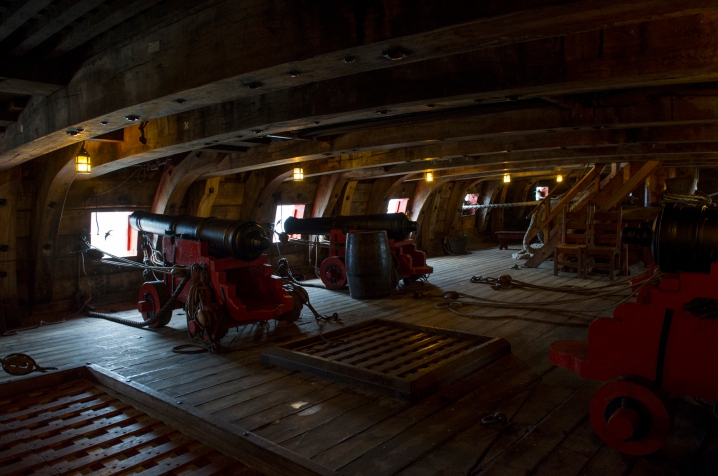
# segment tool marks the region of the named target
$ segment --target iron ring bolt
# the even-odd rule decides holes
[[[500,412],[497,412],[492,415],[487,415],[481,419],[481,424],[487,426],[498,424],[500,423],[504,427],[507,423],[507,419],[506,415]]]

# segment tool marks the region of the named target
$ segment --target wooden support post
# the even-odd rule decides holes
[[[185,194],[193,182],[224,159],[226,154],[201,152],[191,152],[175,166],[171,161],[166,164],[157,189],[154,196],[151,213],[177,215]],[[153,235],[152,241],[157,244],[159,236]]]
[[[221,177],[214,177],[204,181],[199,189],[200,193],[191,193],[188,199],[187,210],[190,215],[198,217],[207,217],[211,216],[212,207],[218,195],[220,185]],[[194,190],[194,187],[190,190]]]
[[[547,217],[551,215],[551,204],[550,195],[544,198],[545,216]],[[546,222],[546,223],[543,229],[544,237],[544,241],[547,241],[550,235],[550,222]],[[565,221],[565,214],[564,219]]]
[[[32,279],[31,294],[31,300],[33,304],[51,302],[53,294],[53,261],[52,257],[55,253],[58,232],[66,197],[76,175],[75,168],[75,158],[80,149],[80,144],[75,144],[48,154],[39,161],[37,171],[35,205],[31,234],[31,255],[37,258]]]
[[[340,216],[346,216],[351,214],[351,208],[354,192],[358,181],[351,181],[346,184],[346,189],[342,200],[341,207]]]
[[[341,174],[330,174],[326,175],[322,175],[319,180],[313,204],[312,217],[322,217],[334,194],[338,194],[334,189],[335,185],[336,185]],[[336,198],[334,202],[336,204]]]
[[[256,199],[256,204],[251,219],[265,226],[267,224],[274,222],[276,212],[277,200],[274,196],[277,189],[285,181],[293,175],[293,165],[291,164],[274,169],[270,169],[265,175],[265,185]],[[267,230],[268,234],[271,231]]]
[[[386,213],[387,209],[386,208],[388,204],[388,199],[386,196],[389,191],[395,183],[395,179],[392,177],[376,178],[371,187],[367,204],[365,210],[365,215],[381,213]]]
[[[500,188],[500,183],[498,180],[486,181],[482,193],[484,206],[492,203],[497,192]],[[484,232],[488,226],[490,216],[491,216],[489,208],[483,208],[477,215],[477,232],[480,233]]]
[[[462,205],[468,189],[476,182],[472,180],[463,180],[455,182],[455,183],[445,209],[443,236],[450,236],[455,223],[460,219],[462,211]]]
[[[153,201],[152,213],[176,215],[178,212],[183,199],[189,187],[195,180],[218,164],[224,158],[224,154],[203,152],[191,152],[177,165],[167,164],[163,173]]]
[[[408,214],[413,221],[418,221],[420,216],[424,212],[423,208],[428,198],[433,191],[445,183],[447,179],[442,179],[431,182],[419,181],[415,189],[414,194],[409,203],[408,210]]]
[[[383,199],[379,203],[376,208],[372,210],[367,206],[366,214],[375,213],[386,213],[388,205],[390,199],[397,191],[401,187],[405,185],[404,183],[406,179],[410,177],[413,174],[409,174],[398,177],[400,178],[392,177],[391,178],[393,181],[389,187],[385,190],[383,194]],[[371,196],[370,199],[371,202]]]
[[[248,174],[244,183],[242,204],[239,218],[242,220],[250,220],[255,209],[259,195],[265,186],[266,176],[269,172],[269,169],[259,169],[253,171]]]
[[[665,187],[666,179],[671,178],[676,176],[676,172],[674,168],[667,169],[661,168],[662,169],[657,169],[645,179],[645,187],[644,206],[649,207],[660,206],[660,197]]]
[[[492,227],[493,231],[501,231],[505,230],[505,208],[501,207],[503,208],[493,209],[493,215],[495,219]],[[505,203],[507,194],[510,187],[510,183],[504,184],[502,188],[501,186],[500,197],[496,203]]]
[[[0,172],[0,222],[3,226],[0,226],[0,332],[4,332],[7,327],[20,327],[19,310],[17,292],[17,239],[16,234],[17,212],[17,197],[21,180],[21,172],[19,166],[4,172]]]
[[[343,190],[347,182],[346,174],[340,174],[331,190],[331,194],[327,203],[323,210],[317,212],[317,217],[326,217],[331,216],[335,209],[337,202],[341,200]]]
[[[440,186],[435,188],[427,202],[428,206],[422,215],[420,221],[420,234],[421,244],[420,248],[430,256],[436,256],[442,243],[436,243],[435,239],[437,219],[439,212],[439,208],[441,200],[441,193],[442,187]]]

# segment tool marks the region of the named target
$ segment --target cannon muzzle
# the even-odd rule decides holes
[[[136,230],[159,235],[174,236],[192,240],[207,241],[213,254],[232,257],[247,262],[256,260],[271,244],[263,228],[257,222],[236,220],[227,220],[210,217],[206,218],[187,216],[173,216],[137,211],[129,217],[130,225]]]
[[[400,213],[384,214],[312,218],[299,219],[292,217],[285,220],[284,229],[287,234],[328,235],[332,229],[339,229],[345,233],[352,230],[371,231],[386,231],[389,238],[395,240],[406,240],[411,233],[418,230],[418,223],[410,219],[406,214]]]
[[[667,204],[655,220],[652,227],[625,228],[621,235],[621,240],[625,243],[650,247],[654,260],[663,271],[670,272],[693,272],[710,273],[711,263],[718,260],[718,209],[700,205],[676,203]]]

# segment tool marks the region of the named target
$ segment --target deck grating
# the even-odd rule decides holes
[[[0,475],[87,474],[140,474],[144,475],[165,474],[235,474],[244,473],[248,468],[237,461],[207,446],[112,396],[88,380],[80,379],[63,384],[22,393],[0,400]]]
[[[378,319],[374,319],[319,336],[303,339],[287,344],[269,348],[262,353],[262,361],[294,370],[300,370],[311,374],[349,384],[385,395],[415,401],[428,395],[502,356],[510,352],[510,344],[503,339]]]

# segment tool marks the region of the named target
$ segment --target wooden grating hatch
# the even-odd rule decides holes
[[[236,425],[231,424],[96,365],[89,364],[0,384],[0,475],[87,475],[120,476],[137,475],[178,475],[299,476],[336,476],[335,472],[286,449]]]
[[[261,361],[294,370],[299,370],[322,377],[353,385],[388,396],[415,401],[427,395],[510,352],[510,344],[504,339],[375,319],[321,335],[270,348],[263,352]]]
[[[92,474],[115,475],[138,474],[147,475],[236,475],[257,475],[262,474],[211,447],[205,445],[109,394],[89,380],[82,379],[19,394],[0,400],[0,475],[85,475]]]

